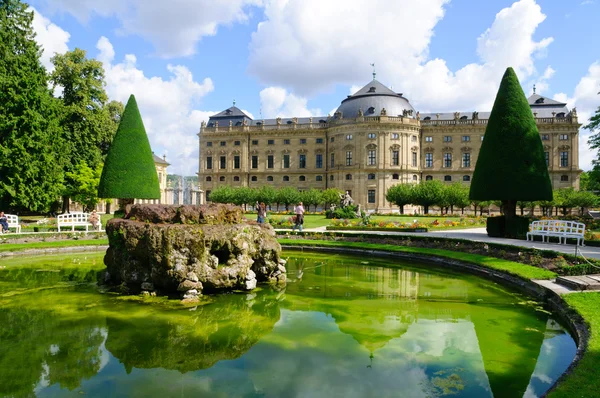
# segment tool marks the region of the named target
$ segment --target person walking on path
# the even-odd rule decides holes
[[[293,232],[298,226],[300,233],[303,230],[304,214],[305,211],[302,202],[299,202],[297,206],[295,206],[294,211],[296,215],[295,218],[295,223],[293,228]]]
[[[265,222],[266,218],[266,207],[265,203],[261,202],[257,207],[257,221],[259,224],[263,224]]]

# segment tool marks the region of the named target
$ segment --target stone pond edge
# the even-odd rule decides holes
[[[577,346],[576,354],[569,366],[556,381],[541,397],[545,397],[553,391],[572,373],[587,350],[590,332],[585,320],[577,311],[569,307],[559,294],[530,280],[521,278],[498,270],[487,268],[463,261],[429,254],[394,252],[382,250],[352,248],[287,245],[282,245],[282,249],[287,250],[353,254],[362,254],[367,253],[378,256],[417,260],[443,267],[447,267],[467,272],[516,289],[544,303],[567,327],[571,335],[575,339]]]

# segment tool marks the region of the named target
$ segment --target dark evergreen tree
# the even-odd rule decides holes
[[[47,211],[58,198],[62,187],[62,153],[57,104],[48,87],[47,73],[40,61],[41,51],[35,40],[35,34],[32,27],[33,12],[27,10],[27,5],[17,0],[0,0],[0,205],[3,210],[14,210]]]
[[[545,160],[543,147],[533,114],[516,75],[512,68],[508,68],[503,76],[488,123],[474,172],[470,190],[470,199],[479,201],[494,200],[501,200],[505,217],[510,218],[515,217],[517,201],[552,200],[552,188]]]
[[[143,199],[160,199],[160,190],[158,178],[149,142],[135,98],[132,94],[127,103],[118,128],[107,155],[100,182],[98,192],[100,198],[116,198],[125,200],[123,204],[132,203],[134,198]]]

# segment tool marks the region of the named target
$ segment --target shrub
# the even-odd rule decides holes
[[[350,205],[343,208],[339,207],[332,211],[330,210],[326,211],[326,218],[331,219],[333,218],[338,219],[351,219],[360,218],[356,214],[357,206],[353,205]]]

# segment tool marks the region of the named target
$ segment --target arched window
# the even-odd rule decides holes
[[[452,181],[452,177],[450,175],[446,175],[445,177],[444,175],[444,181],[448,182],[451,181]]]
[[[234,182],[238,182],[240,181],[240,177],[238,176],[234,176],[233,179]]]
[[[211,182],[212,181],[212,177],[208,176],[207,175],[206,180],[207,182]]]
[[[417,175],[413,175],[413,178],[412,176],[413,181],[418,181],[418,176]]]
[[[225,177],[224,176],[220,176],[222,177],[219,177],[219,181],[224,182],[225,181]]]
[[[267,176],[267,181],[272,182],[274,180],[273,177],[274,176]]]
[[[399,180],[399,174],[396,173],[392,175],[392,179],[395,180]]]
[[[368,173],[368,180],[375,180],[375,178],[376,178],[374,173],[370,173],[369,175]]]
[[[334,181],[334,175],[330,175],[330,181]]]
[[[471,179],[472,178],[468,175],[464,175],[463,177],[463,181],[465,182],[469,182]]]
[[[348,180],[352,180],[352,174],[346,174],[345,179]]]
[[[320,181],[319,182],[323,180],[323,176],[319,175],[317,176],[316,177],[316,181]]]
[[[429,175],[427,175],[425,179],[426,181],[430,181],[433,180],[433,176]]]
[[[302,175],[303,176],[299,176],[299,181],[306,181],[306,177]]]
[[[257,180],[257,176],[252,176],[251,179],[252,182],[256,182]]]
[[[568,175],[561,175],[561,182],[569,181],[569,179]]]
[[[284,182],[288,182],[289,180],[289,176],[283,176],[283,180]]]

